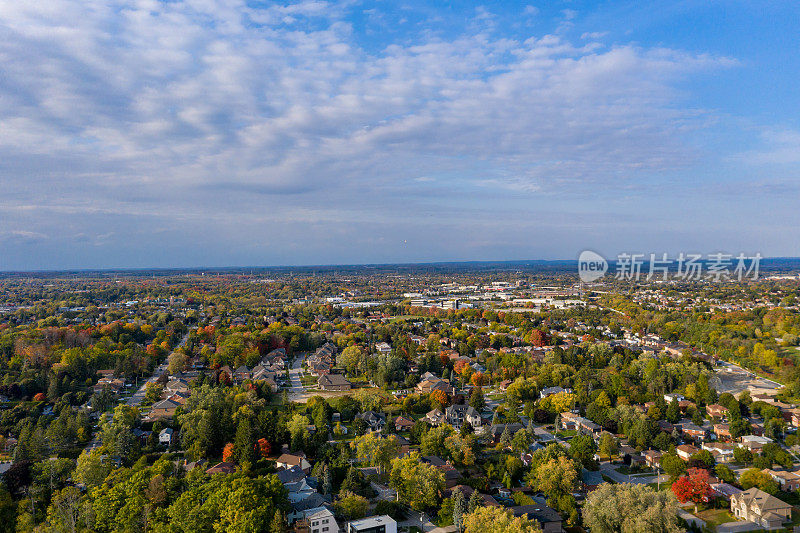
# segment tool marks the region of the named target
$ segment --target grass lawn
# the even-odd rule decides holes
[[[706,509],[708,510],[701,511],[696,514],[697,517],[703,520],[707,523],[715,526],[729,522],[735,522],[736,518],[732,515],[728,509]]]

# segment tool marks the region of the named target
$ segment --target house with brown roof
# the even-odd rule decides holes
[[[424,380],[417,384],[416,389],[419,394],[429,394],[436,390],[440,390],[449,395],[453,394],[454,390],[449,381],[437,378],[430,378]]]
[[[352,389],[352,385],[342,374],[323,374],[318,379],[318,385],[322,390],[333,391],[347,391]]]
[[[761,470],[768,475],[780,485],[781,489],[786,492],[793,492],[800,489],[800,475],[798,472],[782,471],[777,471],[769,469]]]
[[[276,460],[276,466],[279,468],[289,469],[297,465],[304,473],[308,474],[311,469],[311,464],[303,455],[283,454]]]
[[[732,434],[731,436],[729,424],[713,424],[713,432],[717,437],[717,438],[721,440],[725,440],[729,441],[733,439]]]
[[[170,419],[174,416],[177,409],[180,405],[174,401],[166,399],[155,403],[151,406],[151,410],[149,412],[144,418],[145,421],[149,421]]]
[[[721,442],[708,442],[702,444],[702,449],[708,451],[713,455],[716,462],[719,463],[727,463],[734,460],[734,449],[737,447],[733,444]]]
[[[446,421],[444,412],[437,408],[430,411],[422,419],[433,426],[438,426]]]
[[[399,431],[404,431],[409,430],[413,427],[414,421],[410,419],[403,416],[398,416],[394,421],[396,431],[401,432]]]
[[[767,530],[773,530],[782,528],[784,523],[791,521],[791,514],[792,506],[773,496],[757,488],[753,487],[739,494],[731,496],[731,511],[737,519],[752,522]]]
[[[207,474],[231,474],[236,472],[236,467],[233,463],[225,462],[221,462],[205,470]]]
[[[724,406],[717,404],[711,404],[706,406],[706,412],[709,417],[721,419],[726,418],[728,414],[728,409]]]
[[[690,457],[700,450],[694,446],[690,445],[681,445],[676,448],[676,452],[679,457],[685,461],[688,461]]]
[[[660,450],[650,449],[642,452],[645,462],[645,464],[651,468],[656,468],[660,466],[661,458],[664,454]]]

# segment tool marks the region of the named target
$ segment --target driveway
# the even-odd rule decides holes
[[[292,365],[289,370],[289,375],[291,386],[288,395],[289,401],[298,402],[306,401],[306,392],[300,378],[302,368],[302,364],[307,356],[306,352],[300,354],[294,358]]]

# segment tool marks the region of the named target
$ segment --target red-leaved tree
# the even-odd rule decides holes
[[[707,503],[711,497],[713,493],[709,483],[709,475],[707,470],[698,468],[689,469],[686,476],[682,476],[672,484],[671,489],[679,502],[684,503],[691,501],[697,505],[699,503]]]
[[[266,458],[270,456],[271,450],[271,446],[269,442],[266,438],[260,438],[258,441],[258,449],[261,457]]]

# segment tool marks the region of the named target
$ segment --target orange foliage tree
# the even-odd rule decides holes
[[[233,443],[227,443],[224,448],[223,451],[222,457],[224,462],[232,462],[233,455],[234,451],[234,447]]]
[[[449,401],[447,395],[444,391],[440,390],[435,390],[431,392],[429,398],[432,404],[435,404],[439,406],[439,408],[443,408],[447,406]]]

